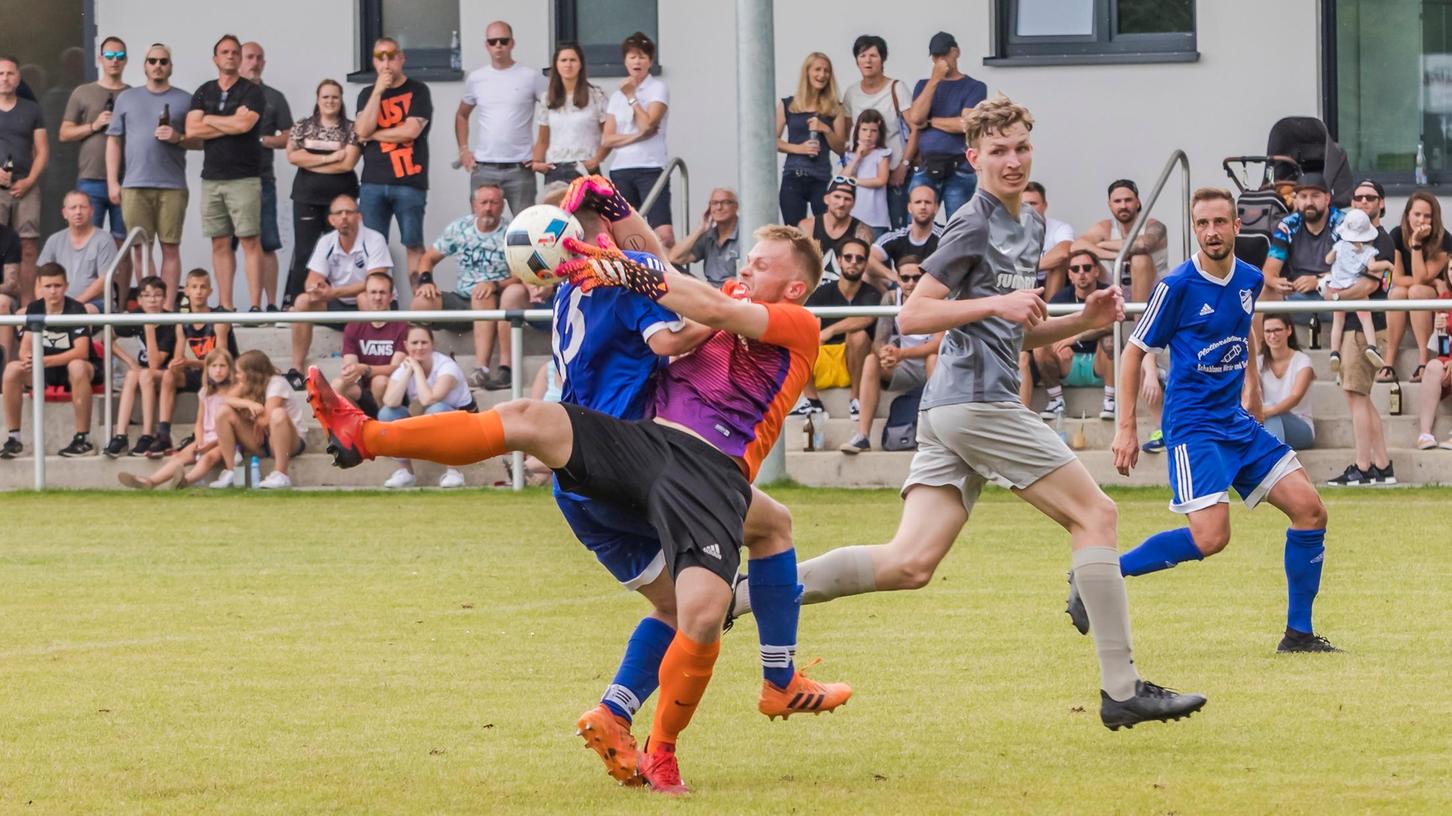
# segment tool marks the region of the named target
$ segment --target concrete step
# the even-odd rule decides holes
[[[796,482],[812,486],[852,487],[900,487],[907,476],[913,453],[876,451],[852,455],[833,452],[791,452],[787,453],[787,475]],[[1165,486],[1167,482],[1166,456],[1141,454],[1138,465],[1128,477],[1120,476],[1113,466],[1112,454],[1106,450],[1084,450],[1077,454],[1097,483],[1108,486]],[[1425,451],[1394,449],[1388,452],[1400,483],[1411,485],[1452,485],[1452,451],[1439,450]],[[1332,489],[1324,485],[1326,480],[1341,473],[1355,458],[1351,449],[1317,449],[1298,453],[1300,461],[1319,488]]]

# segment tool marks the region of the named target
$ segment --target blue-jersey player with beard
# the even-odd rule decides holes
[[[1232,487],[1249,508],[1265,500],[1288,516],[1284,562],[1288,585],[1287,625],[1278,652],[1338,652],[1327,639],[1314,634],[1311,608],[1319,589],[1328,512],[1292,449],[1269,433],[1257,419],[1262,410],[1259,378],[1250,339],[1254,304],[1263,289],[1262,271],[1233,257],[1234,239],[1240,227],[1232,194],[1221,188],[1200,188],[1192,198],[1192,226],[1201,249],[1157,285],[1121,359],[1119,393],[1138,394],[1141,361],[1146,353],[1168,346],[1171,360],[1162,418],[1174,512],[1187,515],[1189,527],[1158,532],[1119,558],[1124,576],[1138,576],[1218,553],[1230,538],[1229,492]],[[1125,476],[1136,465],[1139,451],[1134,400],[1123,402],[1113,449],[1117,469]],[[1083,634],[1090,626],[1070,576],[1069,616]]]

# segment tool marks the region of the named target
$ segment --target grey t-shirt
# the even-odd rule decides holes
[[[153,135],[168,104],[172,126],[180,132],[185,130],[185,122],[192,95],[174,87],[160,93],[154,93],[144,86],[126,90],[117,97],[112,120],[106,132],[107,136],[123,137],[124,171],[122,186],[128,188],[186,189],[186,150],[180,146],[159,141]]]
[[[947,286],[951,299],[960,300],[993,296],[1034,287],[1045,233],[1044,219],[1031,207],[1023,206],[1016,220],[994,196],[981,189],[951,217],[936,251],[921,263],[924,272]],[[997,317],[953,327],[945,333],[936,368],[928,383],[921,404],[922,409],[962,403],[1019,401],[1018,357],[1023,343],[1022,326]]]
[[[36,265],[54,262],[65,268],[68,282],[67,296],[75,299],[104,272],[117,255],[117,248],[113,237],[107,230],[95,229],[85,245],[78,249],[73,246],[68,230],[62,230],[50,236],[42,247]]]
[[[103,87],[97,81],[75,87],[68,101],[63,117],[63,121],[75,124],[91,124],[102,114],[108,101],[113,101],[125,88],[113,90]],[[88,180],[106,180],[105,152],[106,138],[103,132],[97,132],[85,137],[80,143],[77,178]]]
[[[294,120],[285,96],[275,88],[259,82],[265,101],[264,108],[259,117],[259,136],[272,136],[280,133],[286,134],[290,131]],[[262,178],[266,180],[275,180],[274,157],[275,150],[260,146],[261,156]]]

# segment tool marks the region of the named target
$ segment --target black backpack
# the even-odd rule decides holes
[[[919,407],[924,388],[920,386],[910,391],[899,395],[891,403],[888,416],[882,433],[881,446],[884,451],[901,451],[916,450],[917,446],[916,438]]]

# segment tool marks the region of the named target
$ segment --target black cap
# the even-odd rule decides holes
[[[1358,188],[1364,186],[1371,186],[1376,192],[1379,197],[1385,199],[1386,195],[1383,185],[1379,182],[1373,179],[1368,178],[1360,181],[1352,187],[1353,191]]]
[[[1330,188],[1324,177],[1321,173],[1304,173],[1295,183],[1293,191],[1298,192],[1305,189],[1315,189],[1330,194]]]
[[[1136,184],[1133,180],[1121,178],[1114,181],[1108,186],[1106,195],[1112,196],[1115,190],[1121,188],[1127,188],[1136,196],[1140,195]]]
[[[951,49],[959,47],[957,41],[950,33],[940,31],[933,35],[929,44],[929,52],[930,56],[941,56],[946,55]]]

